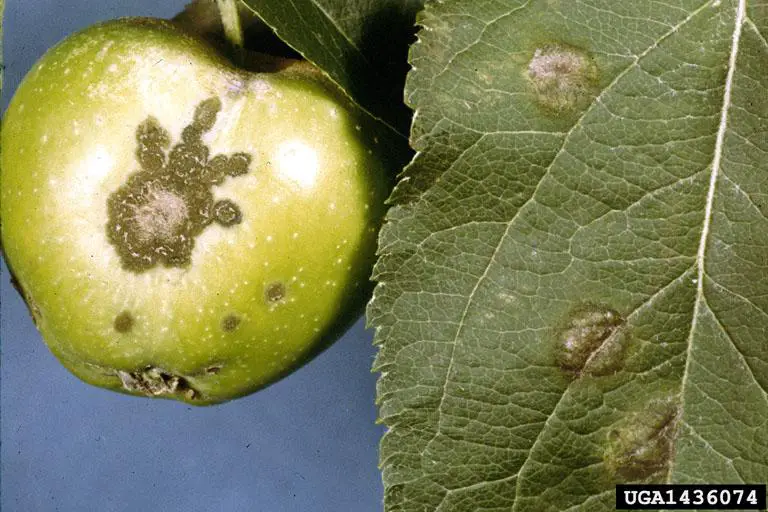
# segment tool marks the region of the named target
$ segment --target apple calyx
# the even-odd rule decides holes
[[[123,386],[127,391],[143,394],[147,396],[180,395],[189,400],[194,400],[198,394],[196,390],[191,387],[186,379],[172,374],[160,368],[148,366],[142,370],[134,372],[128,372],[118,369],[117,374],[122,382]]]

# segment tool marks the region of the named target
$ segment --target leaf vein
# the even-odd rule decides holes
[[[745,355],[737,344],[728,330],[722,323],[711,307],[707,303],[707,308],[710,312],[712,317],[721,331],[739,355],[742,361],[749,372],[752,379],[760,390],[761,390],[766,403],[768,405],[768,390],[760,382],[757,378],[754,370]]]
[[[631,203],[621,210],[610,208],[604,213],[584,224],[579,226],[575,232],[573,238],[582,230],[591,226],[600,221],[607,216],[613,213],[621,212],[625,212],[637,206],[642,202],[648,199],[652,199],[656,195],[683,183],[693,181],[697,176],[709,168],[705,167],[689,176],[661,185],[658,187],[648,190]]]
[[[496,23],[503,19],[513,15],[514,13],[527,7],[531,2],[531,0],[527,0],[523,5],[499,15],[495,18],[485,22],[483,27],[474,41],[469,42],[466,46],[452,55],[448,60],[441,71],[435,74],[434,78],[432,78],[432,83],[438,80],[448,69],[455,60],[457,58],[471,50],[475,46],[480,43],[489,28]]]
[[[556,415],[558,408],[567,394],[571,387],[571,382],[562,394],[544,423],[544,427],[539,433],[536,439],[528,452],[528,455],[516,474],[521,476],[527,464],[532,460],[531,456],[534,452],[536,447],[540,442],[548,424]],[[651,305],[651,304],[674,284],[679,282],[689,273],[690,269],[675,278],[658,290],[645,301],[633,309],[634,310],[625,317],[628,324],[638,313]],[[515,495],[519,495],[519,486],[522,479],[518,478]],[[512,510],[517,510],[517,500]]]
[[[360,57],[368,66],[372,66],[372,65],[365,55],[348,35],[339,25],[337,21],[316,0],[311,0],[311,4],[315,6],[320,13],[325,17],[338,32],[344,40],[348,42],[350,46]]]
[[[751,195],[736,183],[731,180],[726,174],[723,174],[723,178],[727,181],[733,185],[733,189],[740,195],[744,197],[752,208],[760,215],[763,219],[768,220],[768,216],[764,213],[762,211],[760,207],[754,200]]]
[[[735,473],[739,474],[733,463],[733,459],[732,459],[719,451],[712,446],[710,442],[707,440],[691,425],[688,422],[682,421],[682,423],[689,432],[714,453],[719,456],[733,469]]]
[[[739,0],[736,10],[736,17],[734,23],[734,28],[721,110],[721,117],[717,134],[711,170],[710,183],[706,199],[704,216],[696,263],[697,269],[697,289],[693,312],[691,325],[687,342],[686,361],[682,376],[680,389],[681,405],[680,416],[683,417],[685,410],[685,402],[684,397],[688,383],[689,371],[692,358],[693,343],[702,304],[706,302],[704,293],[705,259],[713,208],[716,187],[719,174],[725,136],[727,130],[729,109],[731,102],[731,95],[742,28],[746,14],[746,0]],[[674,472],[675,460],[670,465],[667,478],[670,482]]]
[[[746,17],[746,22],[752,29],[756,34],[762,42],[764,46],[768,49],[768,41],[765,36],[761,33],[759,29],[749,17]]]
[[[712,284],[713,284],[722,290],[742,300],[747,303],[764,316],[768,317],[768,312],[763,309],[756,304],[750,299],[736,292],[730,288],[720,283],[710,276],[707,276]]]

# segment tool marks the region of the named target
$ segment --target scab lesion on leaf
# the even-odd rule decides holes
[[[580,306],[571,311],[565,324],[557,333],[555,347],[555,361],[558,367],[565,372],[577,376],[584,374],[603,375],[613,373],[621,369],[628,340],[624,318],[615,310],[607,306],[588,303]]]
[[[247,173],[252,159],[248,153],[210,156],[210,150],[203,142],[202,135],[212,129],[222,105],[218,98],[213,97],[203,101],[196,107],[192,122],[183,129],[180,142],[169,149],[172,137],[156,118],[150,116],[136,128],[136,159],[142,169],[131,174],[123,185],[110,195],[107,201],[108,213],[107,238],[119,255],[123,268],[138,274],[161,264],[167,267],[187,267],[190,263],[196,237],[214,222],[226,228],[242,222],[242,212],[237,204],[227,199],[215,201],[211,187],[221,184],[227,177],[236,177]]]
[[[632,413],[617,426],[608,432],[604,454],[604,460],[607,468],[618,480],[627,481],[643,480],[664,474],[668,469],[673,454],[674,442],[678,429],[680,411],[679,402],[673,397],[652,400],[642,405],[638,412]]]
[[[576,47],[558,42],[553,42],[538,46],[534,49],[525,71],[526,78],[535,96],[536,103],[548,111],[554,113],[565,113],[581,110],[595,97],[598,78],[598,69],[592,58],[583,50]]]

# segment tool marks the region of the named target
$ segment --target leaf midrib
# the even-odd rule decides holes
[[[715,193],[720,172],[724,141],[728,125],[728,117],[731,104],[731,94],[742,29],[746,18],[746,0],[738,0],[735,22],[724,90],[720,121],[717,133],[703,220],[696,261],[697,271],[697,288],[690,330],[687,342],[685,361],[680,390],[680,400],[679,419],[682,420],[685,409],[685,403],[684,398],[690,372],[690,367],[695,334],[702,306],[706,301],[704,290],[705,269],[706,263],[705,259],[710,230]],[[674,458],[670,463],[666,478],[667,483],[671,483],[675,464]]]

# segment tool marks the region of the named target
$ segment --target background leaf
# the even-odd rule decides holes
[[[371,113],[389,124],[403,135],[407,135],[410,122],[410,112],[403,103],[403,85],[407,69],[407,49],[414,39],[414,23],[416,14],[423,4],[423,0],[243,0],[258,16],[274,29],[279,37],[308,60],[322,69],[360,105]]]
[[[416,112],[411,141],[418,153],[395,192],[395,202],[379,240],[381,256],[374,275],[379,283],[367,313],[377,331],[380,417],[389,428],[381,447],[387,511],[613,510],[615,482],[764,482],[768,477],[768,48],[768,4],[748,0],[607,1],[447,1],[430,3],[420,16],[419,42],[412,49],[406,99]]]

